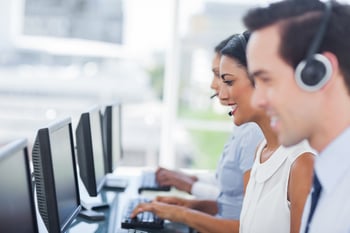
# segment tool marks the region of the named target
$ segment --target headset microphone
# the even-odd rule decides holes
[[[232,111],[228,112],[229,117],[230,116],[233,116]]]
[[[211,96],[210,95],[210,99],[212,99],[217,96],[219,95],[216,93],[214,94]]]

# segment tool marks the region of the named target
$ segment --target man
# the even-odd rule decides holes
[[[319,154],[315,161],[314,182],[313,190],[309,197],[304,209],[301,232],[317,233],[324,232],[350,232],[350,80],[350,44],[348,40],[350,33],[350,6],[346,4],[341,4],[334,1],[325,3],[317,0],[288,0],[274,3],[264,8],[251,9],[244,18],[244,23],[252,33],[247,50],[249,72],[255,83],[256,87],[253,100],[253,104],[265,109],[270,117],[270,124],[277,133],[280,142],[285,146],[289,146],[306,139]]]

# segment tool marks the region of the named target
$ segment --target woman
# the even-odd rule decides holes
[[[218,164],[215,174],[210,174],[191,176],[184,173],[163,168],[159,168],[156,174],[157,180],[160,185],[169,185],[174,186],[178,189],[188,192],[200,199],[206,199],[198,202],[192,202],[190,207],[202,211],[206,211],[210,210],[210,214],[212,214],[222,218],[238,220],[241,212],[244,192],[246,186],[249,178],[250,171],[254,161],[254,156],[257,145],[263,140],[263,135],[259,127],[254,123],[247,123],[235,128],[224,148]],[[238,35],[233,35],[223,41],[215,47],[215,56],[212,62],[212,71],[214,75],[211,85],[211,88],[216,91],[214,96],[219,94],[220,88],[223,84],[219,74],[219,68],[221,55],[220,51],[227,43],[231,38]],[[229,106],[228,95],[222,95],[219,97],[221,105]]]
[[[301,215],[306,198],[311,186],[313,166],[313,153],[305,142],[289,148],[282,147],[278,142],[277,136],[270,127],[270,120],[263,110],[251,106],[254,89],[253,85],[248,77],[245,50],[241,51],[237,48],[246,43],[247,37],[238,36],[231,39],[229,43],[223,48],[220,64],[220,74],[225,85],[220,89],[219,97],[225,95],[229,95],[229,103],[232,107],[232,113],[235,125],[239,125],[249,122],[254,122],[261,128],[266,140],[258,147],[255,163],[252,169],[252,175],[249,181],[244,200],[240,220],[229,220],[217,218],[204,213],[183,207],[191,207],[191,201],[176,202],[176,200],[160,198],[153,202],[139,205],[134,211],[132,216],[143,211],[150,211],[162,218],[177,222],[181,222],[201,232],[239,232],[243,233],[250,232],[282,233],[287,232],[295,233],[299,231]]]

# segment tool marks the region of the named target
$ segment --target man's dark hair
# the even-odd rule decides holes
[[[313,39],[319,28],[326,9],[325,3],[318,0],[286,0],[273,3],[265,7],[260,7],[249,10],[243,19],[245,25],[251,32],[276,24],[280,25],[281,42],[279,50],[280,56],[295,69],[299,62],[305,58]],[[344,76],[350,94],[350,45],[347,41],[350,36],[350,5],[332,1],[332,11],[324,37],[317,52],[320,53],[327,51],[331,52],[337,56],[340,68]]]

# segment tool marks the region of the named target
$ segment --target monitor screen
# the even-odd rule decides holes
[[[103,114],[102,114],[102,122],[103,140],[105,159],[105,173],[112,173],[114,169],[116,169],[122,158],[122,140],[121,117],[121,105],[118,103],[114,103],[116,104],[106,106]]]
[[[49,232],[64,232],[81,209],[77,176],[71,121],[68,118],[57,122],[49,126],[38,131],[32,153],[34,169],[36,189],[38,198],[39,211]]]
[[[0,232],[13,233],[37,233],[38,231],[33,197],[32,188],[32,184],[29,166],[27,149],[26,144],[26,140],[16,140],[0,149],[0,228]]]
[[[76,137],[77,155],[79,167],[80,176],[90,196],[97,196],[99,192],[102,188],[104,184],[105,180],[104,159],[103,147],[102,140],[102,132],[100,115],[100,111],[98,107],[94,107],[88,111],[81,114],[76,131]]]

